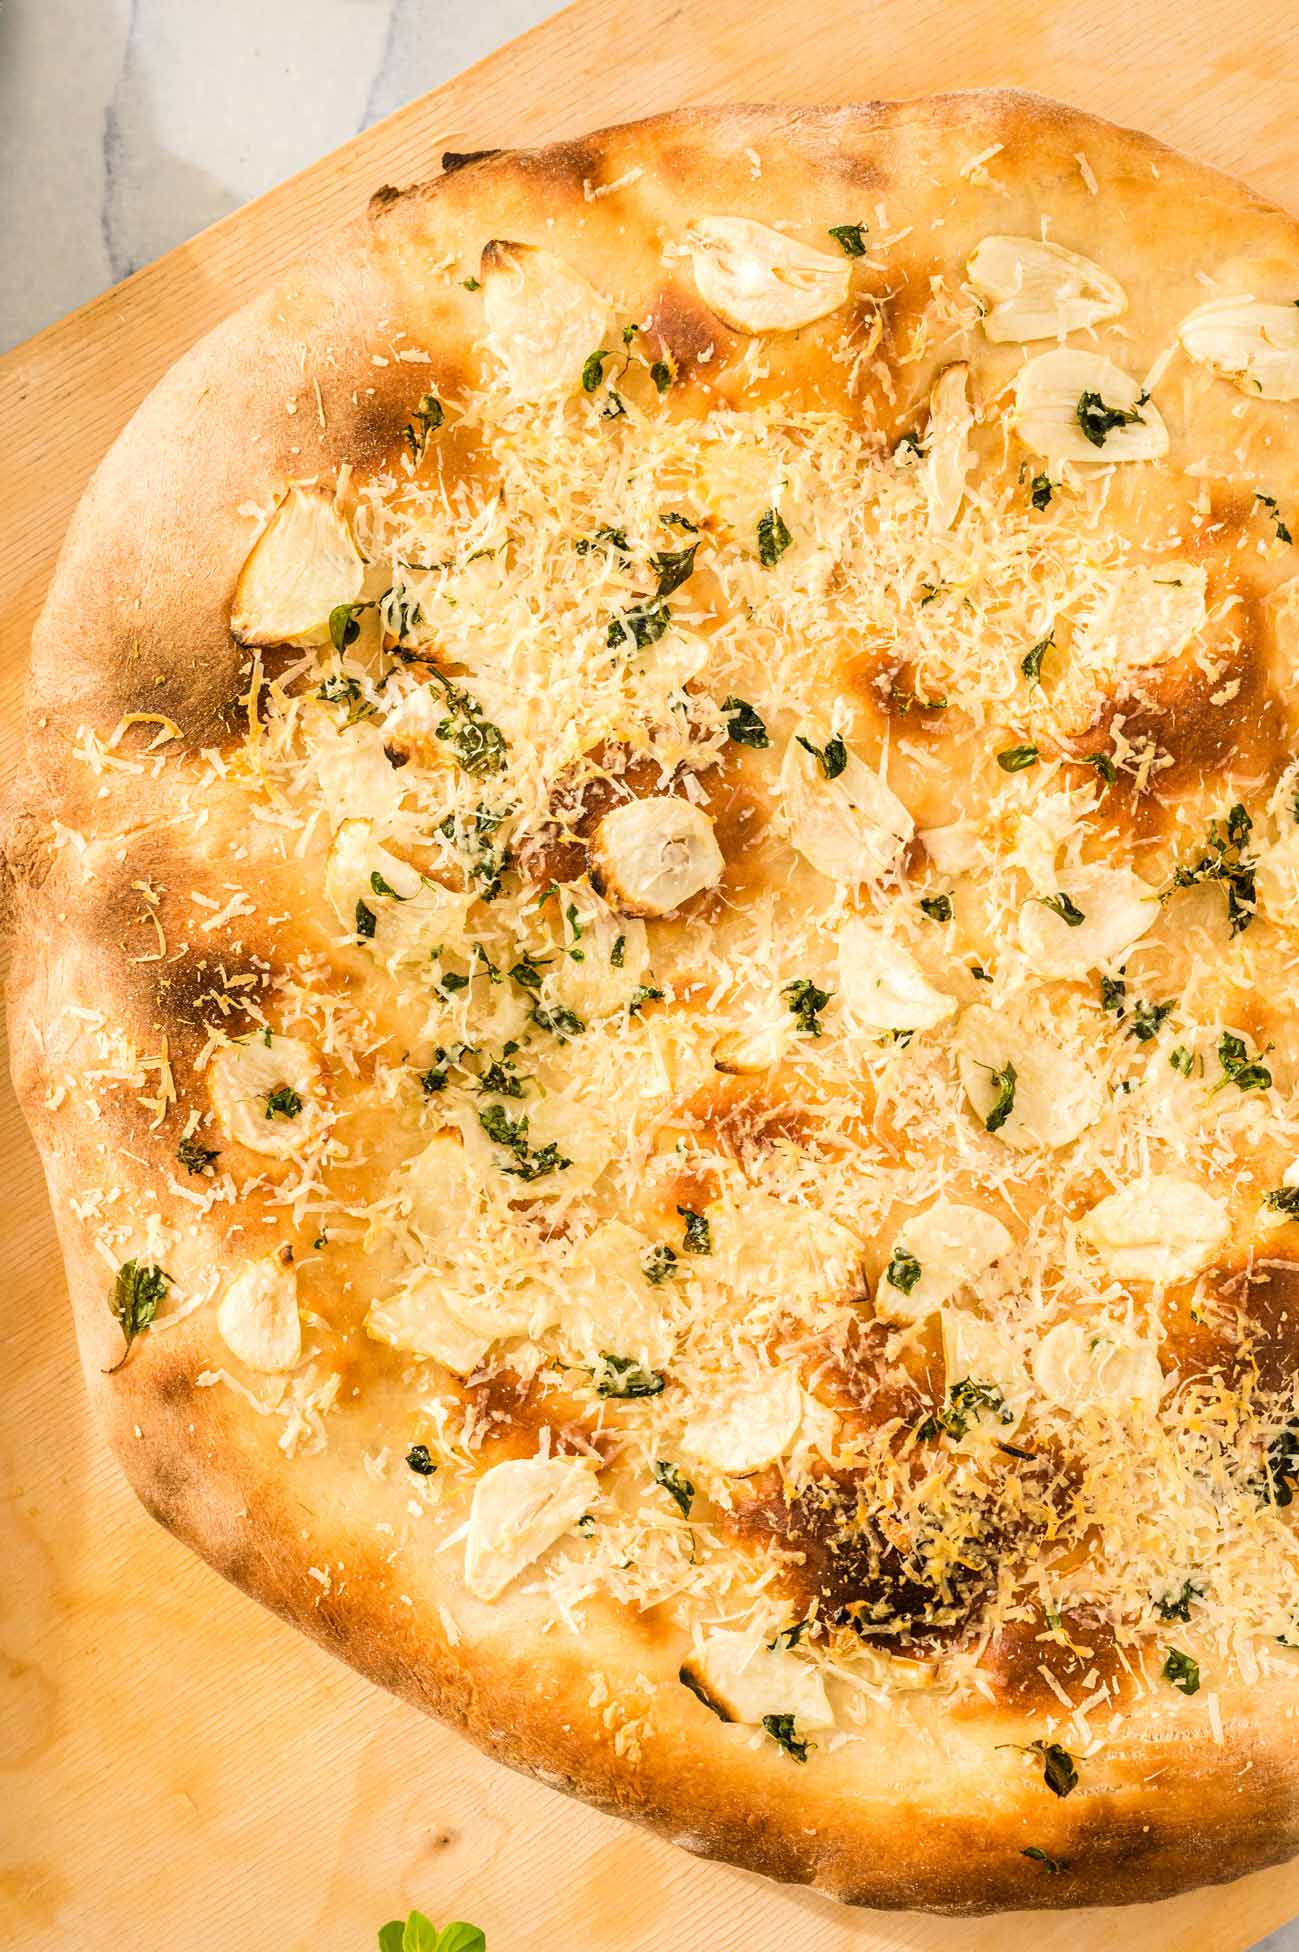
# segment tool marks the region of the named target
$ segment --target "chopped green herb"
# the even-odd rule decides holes
[[[1141,1042],[1148,1042],[1155,1038],[1161,1027],[1176,1007],[1175,999],[1160,1003],[1146,1001],[1138,1003],[1134,1010],[1131,1022],[1126,1031],[1127,1036]]]
[[[746,701],[734,696],[728,696],[723,702],[721,709],[726,720],[728,737],[732,742],[755,749],[765,749],[769,747],[770,741],[764,721],[753,706]]]
[[[676,528],[688,533],[698,533],[698,526],[682,513],[675,511],[670,511],[663,514],[660,518],[662,526]]]
[[[1178,1045],[1169,1053],[1169,1065],[1183,1077],[1189,1077],[1193,1068],[1194,1058],[1193,1054],[1186,1046]]]
[[[181,1136],[177,1149],[177,1159],[190,1175],[200,1175],[205,1173],[219,1157],[219,1150],[208,1148],[199,1143],[195,1134]]]
[[[376,715],[377,706],[366,697],[362,684],[353,675],[340,673],[329,676],[317,690],[316,697],[324,702],[335,703],[346,703],[349,709],[345,725],[350,726],[362,719]]]
[[[828,234],[834,238],[848,257],[860,257],[865,255],[867,246],[865,240],[866,226],[860,223],[829,227]]]
[[[572,1163],[571,1159],[560,1154],[554,1141],[539,1148],[531,1147],[528,1140],[529,1119],[525,1114],[513,1120],[503,1106],[494,1104],[478,1110],[479,1124],[490,1139],[513,1156],[515,1164],[501,1168],[505,1174],[530,1182],[568,1168]]]
[[[774,1652],[789,1651],[798,1645],[811,1624],[811,1620],[807,1616],[780,1630],[769,1644],[769,1649]]]
[[[1098,751],[1082,757],[1079,763],[1093,768],[1101,779],[1108,785],[1116,784],[1118,775],[1116,767],[1111,755]]]
[[[662,989],[651,983],[643,983],[636,986],[628,1002],[627,1009],[629,1015],[637,1016],[648,1002],[663,999],[664,993]]]
[[[430,392],[422,396],[411,421],[404,431],[404,437],[413,462],[417,467],[423,459],[431,433],[441,427],[445,419],[444,406],[434,393]]]
[[[684,1221],[683,1252],[694,1255],[710,1255],[712,1251],[711,1228],[708,1219],[697,1211],[678,1205],[676,1209]]]
[[[916,1428],[917,1438],[924,1440],[944,1434],[959,1442],[966,1435],[972,1422],[980,1421],[986,1411],[1004,1425],[1013,1422],[1013,1414],[1007,1407],[1002,1392],[993,1384],[966,1378],[952,1386],[942,1407],[924,1418]]]
[[[280,1084],[267,1094],[265,1114],[266,1119],[282,1118],[288,1121],[295,1119],[302,1111],[303,1101],[298,1092],[288,1084]]]
[[[920,899],[919,905],[923,913],[933,921],[941,923],[950,922],[953,914],[953,905],[949,895],[943,894]]]
[[[1241,1092],[1253,1089],[1269,1089],[1273,1083],[1271,1071],[1257,1058],[1250,1060],[1244,1040],[1233,1033],[1224,1032],[1218,1041],[1218,1054],[1224,1075],[1215,1088],[1220,1090],[1228,1083],[1235,1084]]]
[[[1008,1060],[1003,1069],[992,1071],[992,1081],[997,1093],[993,1106],[985,1118],[985,1129],[992,1134],[1003,1127],[1014,1109],[1017,1079],[1017,1073],[1012,1061]]]
[[[601,1351],[600,1364],[594,1374],[595,1387],[598,1395],[608,1399],[635,1399],[659,1395],[665,1387],[666,1380],[663,1374],[648,1368],[636,1358],[620,1356]]]
[[[775,1742],[796,1762],[805,1763],[812,1744],[797,1737],[794,1716],[790,1714],[769,1714],[762,1717],[762,1726]]]
[[[1202,1589],[1189,1578],[1184,1583],[1179,1593],[1155,1600],[1156,1609],[1164,1622],[1180,1621],[1187,1624],[1190,1619],[1190,1607],[1193,1600],[1202,1597]]]
[[[587,1028],[584,1020],[568,1007],[562,1005],[544,1006],[537,1004],[532,1010],[531,1019],[538,1027],[554,1035],[561,1043],[572,1037],[583,1034]]]
[[[844,740],[838,735],[832,735],[822,749],[801,735],[797,735],[797,743],[815,758],[825,779],[829,782],[841,775],[847,766],[848,754]]]
[[[1065,922],[1071,928],[1081,926],[1086,920],[1085,913],[1062,891],[1058,891],[1054,894],[1034,898]]]
[[[544,970],[548,964],[548,958],[537,959],[532,953],[527,953],[519,958],[508,972],[511,979],[517,986],[534,995],[539,993],[544,979]]]
[[[1143,393],[1134,406],[1128,409],[1109,407],[1095,391],[1084,391],[1076,405],[1075,416],[1080,430],[1087,441],[1098,448],[1103,447],[1109,433],[1119,428],[1134,424],[1144,424],[1143,417],[1139,410],[1149,396]]]
[[[607,643],[610,648],[615,648],[629,637],[638,648],[645,649],[659,640],[667,630],[671,621],[671,611],[668,605],[661,601],[647,603],[611,621],[607,631]]]
[[[615,940],[610,953],[610,963],[612,967],[622,968],[625,962],[626,938],[625,934],[619,934]]]
[[[375,870],[371,872],[370,883],[372,891],[378,896],[391,898],[399,901],[408,899],[397,894],[396,890],[388,883],[379,871]]]
[[[1224,830],[1215,819],[1210,822],[1205,851],[1195,863],[1176,869],[1170,886],[1161,893],[1161,900],[1167,900],[1176,889],[1211,881],[1221,882],[1225,887],[1230,932],[1233,936],[1244,931],[1253,919],[1255,895],[1255,864],[1244,855],[1254,824],[1242,804],[1236,803],[1228,812]]]
[[[1003,771],[1013,774],[1037,764],[1040,756],[1038,750],[1034,745],[1023,744],[1006,749],[996,754],[996,762]]]
[[[412,1472],[423,1477],[433,1476],[437,1469],[426,1443],[414,1443],[407,1451],[405,1461]]]
[[[435,728],[437,737],[452,746],[461,769],[475,778],[497,774],[506,764],[508,745],[499,728],[484,717],[476,701],[440,673],[434,672],[430,683],[442,688],[450,713]]]
[[[355,642],[360,632],[359,616],[373,606],[369,602],[357,601],[336,606],[330,611],[328,623],[330,640],[335,650],[341,653]],[[361,688],[354,679],[340,681],[353,686],[357,695]],[[327,680],[319,695],[328,696],[326,686],[341,680]]]
[[[1033,477],[1031,485],[1031,505],[1036,510],[1043,510],[1050,504],[1054,490],[1053,484],[1045,473],[1040,473]]]
[[[773,568],[791,544],[792,537],[779,511],[773,507],[767,509],[760,518],[757,527],[759,559],[764,567]]]
[[[596,390],[602,381],[604,363],[610,356],[608,349],[599,349],[588,356],[583,365],[581,375],[581,382],[584,392],[591,394]]]
[[[828,1005],[834,993],[822,990],[809,979],[801,978],[782,985],[782,993],[787,999],[787,1007],[794,1016],[799,1029],[818,1039],[822,1033],[821,1013]]]
[[[491,1059],[479,1076],[476,1088],[480,1093],[520,1099],[524,1096],[527,1079],[517,1073],[510,1057],[503,1052],[501,1059]]]
[[[471,276],[461,281],[463,288],[467,291],[472,293],[481,289],[480,281],[475,277]]]
[[[1075,1760],[1067,1750],[1057,1743],[1040,1740],[1030,1745],[1030,1751],[1041,1756],[1044,1766],[1043,1775],[1046,1785],[1057,1797],[1067,1797],[1078,1784],[1078,1773]]]
[[[468,988],[471,980],[469,976],[455,972],[448,971],[442,973],[439,980],[442,989],[449,993],[456,993]]]
[[[995,980],[979,963],[973,963],[969,965],[970,972],[975,979],[990,984]]]
[[[651,557],[650,563],[658,578],[655,596],[662,598],[674,593],[692,575],[697,550],[700,545],[696,542],[678,551],[660,551]]]
[[[668,390],[673,382],[673,372],[668,362],[659,360],[650,365],[650,376],[660,396]]]
[[[462,824],[454,813],[447,815],[438,827],[438,831],[466,857],[468,876],[481,884],[477,891],[479,899],[487,903],[494,901],[501,891],[503,875],[510,864],[510,848],[493,846],[493,837],[507,817],[506,811],[494,811],[480,802],[473,815]]]
[[[611,386],[601,409],[600,417],[611,420],[626,414],[626,405],[621,395]]]
[[[678,1257],[674,1249],[665,1243],[657,1243],[649,1250],[642,1263],[642,1272],[651,1286],[658,1286],[673,1277],[678,1263]]]
[[[695,1486],[674,1464],[660,1460],[655,1462],[652,1473],[654,1481],[674,1500],[684,1517],[689,1519],[695,1494]]]
[[[1041,1864],[1044,1870],[1051,1875],[1063,1874],[1068,1868],[1067,1860],[1054,1858],[1038,1846],[1023,1847],[1020,1854]]]
[[[1269,1501],[1279,1508],[1289,1507],[1293,1501],[1296,1487],[1299,1483],[1299,1428],[1293,1420],[1267,1445],[1264,1481]]]
[[[1032,683],[1040,683],[1043,662],[1046,652],[1054,647],[1054,637],[1052,631],[1047,636],[1035,643],[1022,659],[1020,668],[1024,676]]]
[[[377,921],[374,911],[369,908],[363,900],[358,899],[355,905],[354,916],[354,933],[362,939],[373,939],[376,931]]]
[[[1200,1673],[1198,1663],[1182,1651],[1170,1647],[1161,1671],[1163,1678],[1171,1682],[1188,1697],[1198,1692],[1200,1685]]]
[[[1100,978],[1100,992],[1102,1008],[1119,1016],[1124,1014],[1126,1007],[1126,982],[1121,978],[1113,978],[1103,975]]]
[[[1265,508],[1273,520],[1276,539],[1285,544],[1291,544],[1293,539],[1290,530],[1280,515],[1277,499],[1273,495],[1256,492],[1254,499]]]
[[[922,1268],[918,1259],[901,1247],[896,1246],[885,1274],[888,1282],[904,1294],[910,1294],[921,1278]]]
[[[119,1364],[125,1361],[135,1339],[152,1324],[172,1282],[172,1277],[158,1265],[130,1259],[119,1266],[109,1300],[110,1310],[121,1326],[125,1345]]]
[[[1291,1218],[1299,1217],[1299,1186],[1282,1186],[1267,1193],[1263,1202],[1265,1209],[1282,1213]]]
[[[624,531],[602,524],[596,530],[593,538],[581,538],[574,545],[577,554],[585,556],[599,543],[623,552],[628,551],[629,545]]]

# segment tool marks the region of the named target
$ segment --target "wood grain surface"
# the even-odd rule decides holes
[[[1153,1908],[965,1923],[849,1912],[725,1867],[704,1864],[503,1770],[456,1737],[372,1689],[228,1587],[144,1517],[87,1418],[59,1261],[35,1159],[10,1093],[0,1106],[3,1248],[0,1569],[0,1945],[53,1951],[372,1952],[379,1924],[410,1906],[479,1923],[497,1952],[787,1952],[1060,1952],[1122,1944],[1127,1952],[1239,1952],[1299,1909],[1299,1864]],[[1299,0],[1246,7],[1233,0],[723,0],[582,1],[0,360],[0,762],[7,778],[16,762],[26,644],[67,518],[91,469],[153,381],[192,342],[382,184],[433,175],[441,150],[531,143],[688,102],[836,101],[990,84],[1029,86],[1154,133],[1299,210]]]

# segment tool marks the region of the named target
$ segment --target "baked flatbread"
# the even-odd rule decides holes
[[[1147,1900],[1272,1862],[1296,1847],[1299,1106],[1291,987],[1299,943],[1299,775],[1293,669],[1299,632],[1299,230],[1247,191],[1137,136],[1030,96],[979,94],[838,109],[689,111],[533,152],[450,158],[434,184],[377,194],[366,217],[202,343],[157,388],[103,464],[74,521],[34,643],[28,772],[10,833],[15,1073],[49,1176],[90,1384],[144,1504],[222,1572],[363,1670],[511,1762],[689,1846],[860,1903],[960,1911]]]

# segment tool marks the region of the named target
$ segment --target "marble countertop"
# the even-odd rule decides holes
[[[557,10],[551,0],[27,0],[0,0],[0,343],[4,351]],[[1255,1952],[1299,1952],[1299,1922],[1269,1937]],[[1092,1939],[1085,1919],[1079,1919],[1078,1945]]]

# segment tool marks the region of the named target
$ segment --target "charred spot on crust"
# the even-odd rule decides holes
[[[685,788],[683,770],[665,780],[659,761],[616,744],[606,743],[593,750],[557,780],[550,797],[551,818],[523,842],[518,851],[518,865],[525,876],[539,885],[576,880],[588,869],[587,843],[606,814],[635,798],[647,798],[666,793],[681,794]]]
[[[655,301],[650,314],[649,333],[657,337],[662,353],[669,357],[677,379],[684,382],[702,375],[709,379],[726,362],[739,341],[737,336],[694,293],[674,282],[664,287]]]
[[[1097,728],[1083,742],[1089,750],[1108,749],[1113,722],[1121,716],[1123,736],[1136,747],[1148,741],[1171,761],[1151,776],[1160,801],[1198,785],[1204,777],[1220,771],[1265,778],[1275,777],[1290,757],[1283,703],[1269,685],[1267,663],[1259,648],[1260,627],[1256,601],[1245,596],[1247,621],[1239,644],[1210,677],[1197,668],[1187,669],[1183,660],[1144,675],[1140,702],[1120,700],[1110,702]]]
[[[1111,1627],[1085,1614],[1065,1614],[1049,1620],[1036,1607],[1022,1620],[1007,1620],[990,1639],[980,1661],[1002,1701],[1027,1715],[1061,1712],[1060,1691],[1076,1702],[1106,1686],[1115,1707],[1125,1689],[1126,1674]]]
[[[804,1106],[776,1097],[766,1084],[722,1075],[693,1096],[685,1107],[694,1125],[706,1133],[716,1147],[742,1164],[772,1150],[781,1143],[807,1148],[821,1129],[813,1114]]]
[[[448,176],[476,163],[486,161],[506,153],[502,148],[489,148],[470,152],[443,151],[440,161],[442,172]]]
[[[894,1331],[883,1321],[857,1318],[850,1323],[846,1333],[830,1347],[823,1361],[816,1366],[816,1389],[851,1419],[854,1428],[875,1430],[892,1423],[912,1429],[942,1400],[944,1372],[941,1348],[936,1330],[923,1331],[910,1343],[904,1356],[895,1360],[888,1352]]]
[[[1289,1396],[1299,1373],[1299,1262],[1280,1256],[1261,1256],[1233,1268],[1213,1268],[1205,1278],[1209,1300],[1198,1321],[1190,1319],[1185,1309],[1179,1309],[1167,1335],[1185,1367],[1196,1366],[1201,1373],[1220,1373],[1232,1388],[1251,1384],[1264,1393]]]

